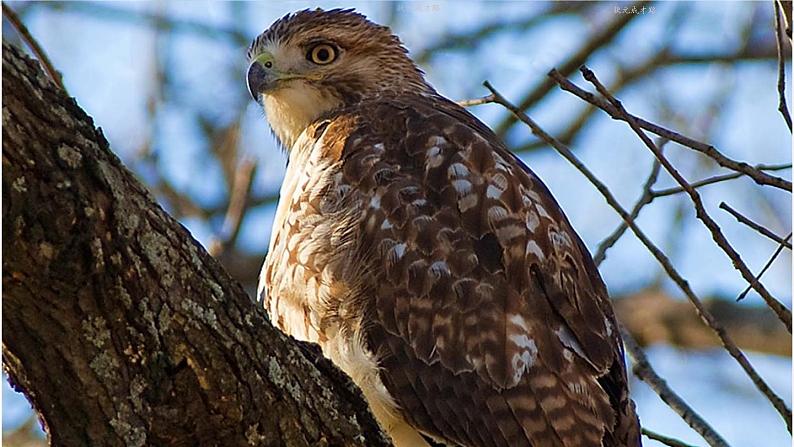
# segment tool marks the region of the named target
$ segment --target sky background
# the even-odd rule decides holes
[[[207,155],[208,144],[195,117],[226,124],[241,116],[239,149],[259,162],[253,193],[277,192],[287,160],[272,138],[262,111],[248,97],[244,80],[246,44],[207,33],[178,30],[163,38],[140,20],[120,18],[89,4],[31,4],[12,2],[12,7],[23,10],[25,23],[61,72],[68,91],[104,131],[114,151],[146,182],[160,175],[201,204],[210,206],[226,199],[221,167]],[[791,162],[791,136],[777,110],[776,61],[766,60],[721,64],[680,64],[662,68],[618,94],[630,112],[715,145],[726,155],[752,164]],[[543,2],[344,2],[182,2],[104,3],[115,10],[162,14],[174,19],[239,30],[251,40],[284,13],[308,7],[354,7],[376,22],[389,23],[414,56],[452,34],[463,33],[489,23],[508,23],[550,7]],[[440,52],[421,64],[439,93],[456,100],[480,97],[488,93],[481,83],[488,79],[508,100],[517,101],[582,45],[587,36],[615,18],[617,2],[602,2],[585,16],[565,15],[548,18],[530,29],[509,30],[464,43],[460,49]],[[710,2],[662,2],[630,23],[608,48],[593,55],[587,63],[607,86],[625,70],[639,65],[664,47],[678,54],[721,54],[768,44],[772,36],[772,3]],[[653,364],[668,382],[734,446],[789,446],[791,439],[775,410],[755,391],[734,360],[721,350],[694,352],[658,345],[647,350]],[[683,196],[662,197],[644,210],[637,222],[650,238],[666,251],[677,268],[700,297],[735,298],[747,285],[716,245]],[[754,273],[765,263],[777,245],[747,229],[717,207],[722,200],[783,236],[791,231],[791,195],[772,188],[761,188],[744,178],[700,190],[708,211]],[[595,117],[571,145],[577,155],[608,186],[626,209],[639,197],[653,158],[628,127],[602,114]],[[591,251],[621,222],[597,191],[569,164],[548,147],[520,156],[547,184]],[[617,242],[600,269],[613,296],[640,290],[657,281],[671,296],[682,298],[680,291],[661,275],[657,262],[630,233]],[[648,428],[697,445],[706,445],[644,385],[635,380],[632,385],[641,420]],[[556,89],[529,112],[551,134],[559,131],[585,107],[579,99]],[[238,249],[259,254],[267,246],[275,205],[252,208],[242,225]],[[749,353],[750,361],[791,407],[791,358]],[[724,172],[694,152],[670,143],[664,150],[688,179],[693,180]],[[791,252],[786,249],[764,277],[764,285],[790,309],[791,305]],[[20,424],[29,410],[24,399],[3,383],[3,430]],[[187,218],[181,220],[200,242],[207,246],[222,222]],[[498,105],[484,105],[469,110],[493,127],[508,114]],[[516,126],[507,135],[507,144],[515,148],[534,140],[526,127]],[[144,145],[158,155],[157,169],[138,160]],[[170,88],[160,93],[157,70],[166,67]],[[756,21],[770,25],[745,34],[742,27]],[[743,301],[748,307],[762,302],[754,291]],[[663,172],[658,187],[675,186],[674,181]],[[164,100],[153,110],[148,101],[154,94]],[[589,90],[590,86],[577,74],[570,79]],[[790,180],[790,170],[774,173]],[[14,34],[4,26],[4,39]]]

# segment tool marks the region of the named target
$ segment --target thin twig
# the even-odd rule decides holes
[[[759,280],[766,272],[771,266],[782,251],[784,247],[786,242],[792,237],[792,233],[788,233],[790,234],[783,240],[783,243],[779,244],[775,251],[759,273],[757,274],[756,278]],[[753,287],[749,286],[735,299],[738,301],[742,300]],[[789,246],[790,249],[790,243]]]
[[[188,33],[200,38],[219,39],[217,38],[228,39],[240,46],[246,46],[250,41],[250,36],[239,28],[220,25],[172,17],[167,17],[160,14],[137,9],[113,6],[108,5],[112,2],[70,1],[49,1],[45,2],[35,2],[31,4],[41,7],[47,7],[61,11],[66,10],[117,21],[139,23],[158,29],[170,31],[177,33]]]
[[[776,0],[776,1],[782,9],[785,27],[785,33],[790,42],[792,38],[791,20],[792,10],[792,2],[789,0]]]
[[[672,54],[667,50],[662,50],[641,64],[636,66],[618,70],[618,78],[610,88],[610,91],[619,92],[626,88],[631,86],[637,81],[643,79],[661,69],[672,65],[684,64],[734,63],[739,61],[766,60],[775,57],[775,49],[753,45],[745,47],[734,53],[727,54],[721,53],[697,54]],[[589,104],[576,118],[572,120],[566,129],[557,133],[559,140],[566,144],[571,144],[579,133],[589,121],[597,108]],[[529,152],[544,147],[545,143],[539,140],[534,140],[510,149],[515,153]]]
[[[618,78],[612,86],[614,90],[620,91],[629,86],[634,82],[647,76],[657,69],[663,66],[663,61],[668,60],[670,55],[666,47],[641,64],[618,72]],[[571,120],[567,128],[558,134],[558,139],[566,144],[572,143],[578,134],[595,114],[597,108],[591,105],[587,105],[575,119]],[[535,140],[513,149],[514,153],[527,152],[546,146],[544,142],[540,140]]]
[[[245,159],[242,163],[235,175],[233,189],[230,197],[229,206],[223,226],[224,242],[230,246],[234,244],[239,234],[243,218],[248,208],[247,205],[256,173],[257,163],[255,159]]]
[[[566,78],[556,69],[552,69],[548,75],[557,82],[562,89],[571,93],[587,102],[592,104],[603,110],[614,119],[625,121],[627,117],[632,120],[641,128],[685,146],[703,154],[713,159],[721,166],[745,174],[759,184],[773,186],[791,192],[792,188],[791,182],[755,169],[747,163],[733,160],[724,155],[713,146],[690,138],[630,114],[622,114],[611,104],[606,100],[578,87]]]
[[[657,180],[660,169],[660,164],[658,160],[654,160],[651,171],[644,185],[642,194],[631,211],[630,216],[631,220],[636,220],[640,212],[645,205],[649,204],[653,201],[654,197],[651,189]],[[606,251],[612,247],[622,236],[628,228],[625,222],[621,222],[617,228],[606,238],[600,243],[593,258],[594,262],[598,266],[603,262],[606,257]]]
[[[764,236],[791,250],[792,248],[791,244],[787,242],[782,238],[774,233],[770,230],[756,223],[732,208],[723,201],[720,203],[719,208],[725,210],[734,217],[741,223],[755,230]]]
[[[693,409],[676,393],[669,386],[666,382],[653,368],[643,350],[623,325],[619,323],[619,328],[626,350],[632,361],[632,371],[634,375],[644,382],[674,411],[692,428],[697,432],[712,446],[728,446],[727,442]],[[650,437],[648,433],[643,430],[643,434]]]
[[[641,63],[627,68],[618,66],[617,73],[617,78],[611,86],[613,90],[619,91],[631,85],[635,82],[650,76],[657,70],[667,65],[681,62],[680,55],[674,55],[671,50],[673,46],[677,32],[684,20],[690,7],[683,2],[676,5],[668,21],[668,29],[664,40],[655,54],[647,58]],[[568,145],[572,144],[575,139],[594,115],[597,108],[589,104],[573,119],[565,130],[557,133],[557,139]],[[526,152],[543,147],[545,143],[540,140],[535,140],[518,147],[512,148],[515,153]],[[690,54],[698,60],[702,60],[703,56],[710,57],[702,53],[698,54]],[[723,53],[714,56],[725,56]],[[746,51],[745,47],[739,51]]]
[[[279,200],[279,191],[275,191],[260,196],[252,197],[248,197],[246,201],[246,208],[253,208],[265,205],[273,205]],[[225,204],[218,204],[204,209],[208,216],[210,216],[224,212],[227,208]]]
[[[596,77],[594,73],[586,67],[581,67],[582,74],[613,106],[656,157],[665,169],[686,191],[695,207],[697,218],[701,220],[711,233],[712,238],[733,262],[734,266],[762,297],[767,304],[778,316],[785,325],[789,332],[791,332],[791,311],[769,294],[765,287],[757,281],[750,270],[744,263],[739,255],[728,242],[719,227],[707,213],[699,194],[683,177],[659,150],[626,111],[621,103],[611,95]],[[750,366],[743,354],[733,345],[739,355],[736,360],[744,359],[747,367],[745,370],[758,388],[769,400],[785,421],[790,433],[791,430],[791,411],[780,397],[776,395],[756,372]],[[740,360],[740,364],[745,365]]]
[[[573,153],[569,148],[551,136],[540,127],[530,118],[507,100],[492,87],[487,81],[483,84],[495,95],[495,101],[515,114],[517,118],[529,126],[533,134],[542,139],[555,149],[590,181],[603,196],[607,202],[623,219],[632,231],[657,260],[671,278],[687,297],[694,306],[697,314],[715,333],[725,348],[737,361],[761,392],[770,399],[775,399],[782,403],[781,399],[772,391],[754,369],[745,356],[722,326],[705,307],[686,281],[673,266],[669,259],[644,233],[636,224],[610,191]],[[706,438],[702,428],[689,424],[692,428]],[[790,416],[785,423],[790,427]]]
[[[724,329],[708,311],[703,305],[701,300],[695,295],[688,283],[675,269],[667,257],[647,237],[636,225],[629,214],[620,205],[605,185],[586,168],[570,149],[549,135],[524,113],[519,110],[502,96],[487,81],[483,84],[494,94],[496,102],[502,105],[515,114],[517,118],[529,126],[533,134],[545,141],[553,147],[586,177],[599,191],[630,227],[635,234],[661,264],[674,282],[678,285],[695,307],[698,314],[720,339],[726,349],[737,361],[761,392],[768,398],[784,417],[787,427],[791,431],[791,414],[780,397],[775,394],[758,374]],[[666,161],[663,157],[656,157],[664,167]]]
[[[469,107],[486,104],[495,102],[494,101],[493,95],[486,95],[485,97],[465,100],[456,101],[458,102],[456,103],[462,107]]]
[[[254,179],[257,165],[256,161],[252,159],[244,159],[234,174],[233,184],[230,192],[229,203],[223,225],[219,236],[210,245],[210,253],[214,256],[218,256],[229,248],[234,246],[240,231],[242,223],[248,207],[247,205]]]
[[[604,96],[612,105],[616,109],[618,116],[622,116],[632,129],[660,162],[665,169],[687,193],[694,205],[697,218],[702,221],[711,234],[714,241],[726,254],[731,260],[735,268],[740,272],[742,276],[759,294],[785,325],[791,334],[792,328],[792,321],[791,311],[771,295],[765,287],[755,278],[750,270],[742,260],[739,254],[729,243],[719,227],[706,211],[699,193],[690,185],[643,131],[632,116],[626,111],[621,102],[612,96],[589,68],[583,66],[580,70],[586,80],[593,84],[600,94]],[[783,416],[787,413],[789,419],[791,418],[791,412],[780,399],[772,402]],[[789,426],[791,420],[787,420]]]
[[[36,40],[31,34],[13,9],[12,9],[4,2],[2,2],[2,10],[3,14],[12,26],[14,27],[44,68],[48,75],[57,86],[66,91],[60,74],[53,66],[46,53]]]
[[[641,430],[642,434],[650,439],[672,447],[695,447],[695,446],[683,442],[674,438],[669,437],[655,432],[643,427]]]
[[[786,101],[785,74],[785,62],[783,34],[780,25],[782,19],[781,7],[777,1],[773,1],[775,12],[775,32],[777,44],[778,72],[778,80],[777,85],[779,100],[778,110],[782,115],[790,131],[792,131],[792,119],[788,109]]]
[[[568,58],[560,67],[560,71],[565,74],[569,74],[573,72],[580,66],[595,52],[610,42],[634,19],[641,16],[637,14],[618,14],[616,18],[604,26],[599,27],[599,31],[584,41],[581,47]],[[554,83],[545,78],[519,102],[518,108],[523,111],[527,109],[545,97],[554,87]],[[504,120],[495,126],[494,130],[497,135],[503,137],[516,120],[512,115],[508,115]],[[645,1],[633,3],[629,8],[633,6],[639,9],[649,3]]]
[[[738,178],[743,176],[746,174],[739,172],[734,172],[729,174],[724,174],[715,176],[695,182],[689,183],[693,188],[697,188],[708,185],[722,182]],[[791,169],[792,165],[790,162],[785,164],[770,165],[760,164],[752,167],[753,169],[761,171],[774,171]],[[683,187],[678,186],[654,191],[653,192],[654,197],[660,197],[677,194],[685,191]]]
[[[455,50],[460,49],[471,51],[474,45],[480,45],[486,42],[491,35],[507,31],[516,32],[525,32],[553,17],[577,12],[589,6],[581,2],[552,2],[548,9],[529,16],[516,19],[500,17],[475,29],[457,33],[445,34],[440,41],[434,43],[418,52],[413,58],[418,64],[423,65],[427,63],[435,56]]]

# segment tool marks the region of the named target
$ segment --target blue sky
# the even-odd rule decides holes
[[[286,161],[272,139],[261,110],[245,96],[245,46],[192,33],[176,33],[170,40],[156,40],[150,28],[97,15],[38,6],[25,18],[28,26],[63,74],[68,90],[104,130],[114,150],[128,163],[148,138],[161,158],[163,173],[179,188],[199,198],[202,203],[215,203],[223,198],[220,168],[205,157],[206,145],[193,118],[199,112],[217,122],[229,122],[242,112],[241,149],[260,161],[255,191],[277,191]],[[622,91],[619,96],[629,110],[648,119],[662,121],[694,137],[708,140],[729,156],[754,163],[790,163],[790,135],[777,110],[776,63],[765,61],[723,65],[676,65],[656,71],[653,76]],[[614,17],[614,2],[604,2],[590,21],[570,16],[553,17],[532,30],[505,33],[477,42],[469,50],[442,53],[422,67],[438,90],[454,100],[487,95],[481,84],[486,78],[509,99],[516,100],[582,44],[584,37]],[[758,395],[725,352],[687,353],[662,346],[650,350],[651,358],[685,396],[736,445],[789,445],[790,438],[774,412]],[[657,3],[655,12],[634,20],[607,51],[596,53],[587,63],[607,85],[618,75],[618,68],[637,65],[664,45],[686,54],[731,52],[744,43],[738,29],[754,11],[750,2]],[[735,296],[747,285],[716,245],[681,195],[659,199],[643,211],[638,222],[652,240],[671,251],[674,264],[700,296]],[[708,210],[753,271],[758,271],[776,247],[774,243],[746,229],[717,207],[723,200],[785,236],[791,229],[790,195],[741,179],[701,190]],[[575,153],[600,177],[627,208],[637,199],[653,158],[627,126],[602,115],[593,120],[574,145]],[[494,21],[507,21],[546,7],[541,2],[430,2],[402,2],[395,30],[414,55],[449,32],[461,32]],[[223,3],[222,2],[112,3],[115,8],[163,12],[169,16],[225,26],[240,24],[251,39],[284,13],[311,6],[353,6],[377,22],[389,18],[390,6],[384,2],[299,2]],[[521,157],[547,183],[591,251],[620,221],[596,190],[571,166],[550,149]],[[658,264],[632,235],[627,235],[610,251],[600,270],[612,293],[630,292],[646,285],[659,275]],[[652,429],[702,445],[701,441],[641,384],[635,387],[640,414]],[[154,88],[152,51],[164,45],[176,88],[173,102],[157,111],[157,125],[152,126],[145,100]],[[529,112],[543,127],[555,133],[582,109],[582,102],[557,90]],[[252,210],[242,228],[240,247],[255,254],[267,246],[274,209],[273,205]],[[754,355],[751,359],[791,405],[791,359]],[[700,156],[675,145],[668,145],[667,153],[690,181],[721,172]],[[786,250],[763,280],[772,293],[791,307],[791,252]],[[23,403],[4,386],[4,427],[14,422]],[[199,241],[206,244],[218,228],[193,219],[183,221]],[[471,110],[492,126],[507,114],[499,105],[484,105]],[[517,146],[532,139],[527,128],[517,127],[509,133],[508,142]],[[708,132],[702,132],[710,106],[720,111]],[[689,6],[678,28],[670,29],[670,17]],[[682,295],[667,279],[662,284],[674,297]],[[672,178],[662,173],[659,186],[675,186]],[[673,220],[680,208],[684,224],[675,227]],[[752,292],[745,301],[760,304],[760,298]],[[660,104],[675,112],[672,118],[663,114]],[[582,87],[590,87],[577,75],[571,78]],[[777,173],[791,179],[790,170]],[[749,423],[737,428],[737,418]],[[152,173],[138,172],[144,179]]]

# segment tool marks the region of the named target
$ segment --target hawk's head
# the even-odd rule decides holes
[[[327,11],[318,9],[302,11],[284,16],[254,40],[248,52],[250,63],[247,76],[248,88],[253,98],[264,105],[271,127],[283,145],[289,149],[303,130],[321,115],[334,109],[385,94],[433,92],[432,88],[425,81],[422,73],[408,56],[398,37],[394,36],[387,27],[370,22],[366,17],[351,10],[336,9]]]

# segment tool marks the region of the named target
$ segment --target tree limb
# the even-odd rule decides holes
[[[781,21],[785,21],[781,9],[780,2],[774,1],[775,18],[774,16],[775,23],[774,27],[777,45],[778,69],[778,80],[777,85],[779,97],[779,104],[778,109],[787,125],[790,131],[792,131],[792,119],[788,109],[786,101],[785,82],[785,60],[784,37],[784,32],[781,28]]]
[[[555,149],[590,181],[603,196],[607,202],[621,217],[637,237],[646,247],[662,266],[668,275],[677,285],[695,307],[696,313],[703,321],[719,338],[724,347],[739,364],[761,393],[768,398],[783,417],[789,431],[791,431],[791,412],[786,406],[784,401],[771,390],[764,380],[760,377],[744,354],[729,335],[724,328],[704,306],[701,300],[694,292],[684,277],[679,274],[665,254],[654,244],[650,240],[637,225],[626,210],[619,204],[611,192],[573,153],[570,149],[551,136],[527,115],[506,99],[486,80],[483,85],[493,94],[495,101],[506,108],[515,115],[517,119],[527,125],[535,136],[545,141]],[[661,163],[661,157],[657,157]]]
[[[54,68],[49,58],[36,39],[30,33],[27,28],[22,22],[14,10],[9,7],[6,2],[2,2],[2,9],[3,15],[16,30],[28,46],[38,59],[51,79],[61,88],[65,90],[62,80],[61,74]]]
[[[579,49],[560,65],[559,71],[565,75],[571,74],[588,59],[591,55],[611,42],[631,21],[639,16],[635,14],[618,14],[609,22],[598,28],[598,31],[584,41]],[[525,111],[545,97],[554,87],[554,83],[549,77],[545,78],[522,99],[517,106],[519,110]],[[508,131],[518,120],[511,114],[495,126],[494,130],[497,135],[504,138]],[[637,9],[649,3],[645,0],[632,3],[629,7]]]
[[[777,235],[767,228],[751,220],[728,205],[723,200],[718,207],[724,210],[730,214],[739,222],[751,228],[771,240],[791,250],[792,248],[791,244],[783,238]]]
[[[724,155],[712,145],[703,143],[630,114],[623,114],[607,100],[580,88],[563,76],[559,70],[552,69],[548,74],[562,89],[571,93],[587,102],[600,108],[614,119],[624,121],[628,118],[636,123],[638,127],[675,142],[685,147],[695,150],[712,159],[721,166],[745,174],[759,184],[773,186],[791,192],[793,184],[787,180],[767,174],[754,168],[745,162],[734,160]]]
[[[730,245],[721,229],[706,211],[700,194],[687,181],[639,126],[636,120],[628,114],[621,102],[612,96],[589,68],[583,65],[580,69],[585,79],[592,83],[597,89],[612,105],[616,109],[619,116],[628,123],[641,140],[651,151],[665,169],[688,194],[696,210],[696,217],[701,220],[712,235],[712,238],[731,260],[734,266],[753,287],[770,307],[775,311],[790,332],[792,331],[791,311],[770,294],[766,288],[757,280],[742,259],[739,253]],[[784,414],[786,409],[781,406],[779,410]],[[792,416],[789,411],[788,417]]]
[[[621,333],[627,353],[632,359],[632,371],[634,375],[644,382],[674,411],[694,430],[703,437],[711,447],[728,447],[727,443],[688,403],[669,387],[665,380],[654,370],[640,347],[624,327],[620,326]],[[644,430],[643,434],[648,435]]]
[[[4,42],[3,47],[3,314],[3,364],[15,387],[25,393],[39,415],[53,445],[388,445],[356,387],[310,345],[296,343],[270,325],[266,316],[188,232],[154,203],[151,196],[109,149],[106,140],[87,115],[43,74],[38,64]]]

